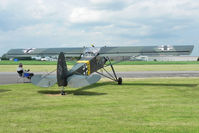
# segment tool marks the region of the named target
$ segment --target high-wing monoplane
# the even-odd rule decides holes
[[[64,95],[64,87],[68,86],[76,88],[81,87],[87,86],[95,83],[99,81],[102,76],[106,77],[116,82],[120,85],[122,84],[122,78],[118,77],[111,62],[110,57],[117,57],[126,56],[130,57],[135,56],[142,56],[140,55],[148,56],[177,55],[187,55],[191,53],[193,49],[193,45],[185,45],[177,46],[164,45],[160,46],[140,46],[118,47],[99,47],[65,48],[45,48],[17,49],[13,49],[7,52],[7,56],[12,56],[14,55],[20,57],[38,55],[42,56],[43,55],[49,56],[55,55],[59,55],[57,65],[57,72],[56,76],[48,74],[42,75],[36,75],[32,77],[31,82],[35,85],[42,87],[48,87],[52,86],[57,83],[60,88],[61,86],[61,94]],[[69,70],[67,69],[67,65],[64,57],[80,57],[80,58],[73,67]],[[105,67],[111,67],[112,73],[108,72]],[[98,70],[102,69],[107,73],[105,74]]]

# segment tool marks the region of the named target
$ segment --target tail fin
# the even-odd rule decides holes
[[[67,84],[67,74],[68,72],[66,63],[64,54],[62,51],[59,55],[57,65],[57,80],[58,86],[67,86],[68,82]]]

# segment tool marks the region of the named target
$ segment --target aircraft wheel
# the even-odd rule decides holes
[[[118,79],[118,85],[122,85],[122,78],[120,76]]]
[[[65,92],[63,91],[61,91],[61,95],[65,95]]]

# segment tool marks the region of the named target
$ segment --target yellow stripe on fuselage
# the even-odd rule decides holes
[[[91,71],[90,70],[90,61],[88,60],[80,60],[76,62],[79,63],[83,63],[87,64],[87,68],[88,72],[87,75],[90,75]]]

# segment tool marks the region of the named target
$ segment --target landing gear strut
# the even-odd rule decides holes
[[[112,70],[113,74],[113,75],[107,71],[104,67],[102,68],[107,74],[107,75],[104,74],[99,72],[95,72],[101,75],[114,81],[118,83],[118,85],[122,85],[122,78],[120,77],[118,78],[116,74],[113,66],[109,58],[107,56],[106,60],[107,59],[108,62],[109,60],[109,64],[105,66],[105,67],[110,66]]]
[[[64,90],[64,87],[62,85],[61,91],[61,95],[65,95],[66,94]]]

